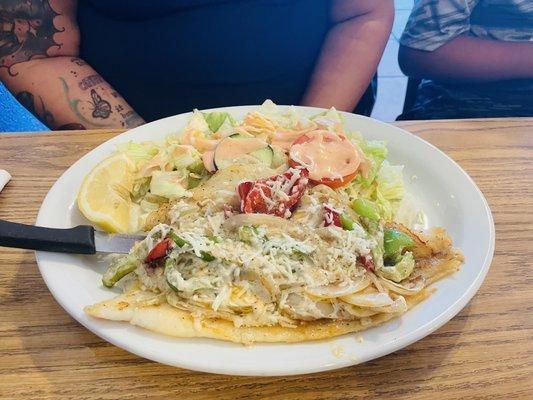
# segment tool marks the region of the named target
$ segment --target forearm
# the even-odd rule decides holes
[[[400,67],[405,74],[412,77],[448,81],[492,81],[512,79],[522,79],[533,78],[533,42],[508,42],[476,38],[466,34],[459,36],[436,50],[431,52],[418,50],[401,46],[399,54]]]
[[[368,86],[376,70],[389,36],[394,14],[393,6],[381,8],[378,12],[368,13],[339,23],[332,28],[327,36],[310,82],[302,101],[303,105],[329,108],[333,106],[340,110],[352,112]]]
[[[85,62],[78,58],[65,56],[36,59],[17,64],[16,73],[11,72],[5,68],[0,70],[0,78],[21,104],[52,129],[87,129],[110,128],[129,128],[144,124],[143,120],[113,88]]]

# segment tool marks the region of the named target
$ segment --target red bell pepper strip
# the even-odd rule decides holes
[[[375,265],[371,255],[367,255],[363,256],[359,256],[358,258],[358,261],[362,263],[364,268],[368,271],[369,271],[373,272],[375,269]]]
[[[308,170],[303,168],[291,168],[282,174],[268,178],[254,181],[245,181],[238,185],[237,190],[241,201],[239,210],[243,213],[260,213],[274,215],[281,217],[287,218],[291,215],[291,211],[305,192],[308,185]]]
[[[166,238],[160,242],[150,251],[145,259],[145,263],[150,264],[163,258],[167,255],[167,251],[171,246],[171,239],[167,238]]]
[[[340,217],[340,213],[336,210],[328,205],[324,205],[324,225],[327,226],[333,225],[338,227],[342,227],[342,225]]]

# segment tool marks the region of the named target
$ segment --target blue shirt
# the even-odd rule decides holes
[[[297,104],[304,92],[329,26],[329,1],[325,0],[195,0],[81,0],[78,7],[78,20],[81,36],[81,57],[97,70],[132,106],[140,115],[149,120],[201,108],[235,105],[257,104],[268,98],[280,104]]]

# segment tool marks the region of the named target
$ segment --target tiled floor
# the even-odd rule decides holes
[[[407,83],[407,77],[404,76],[399,68],[397,58],[399,46],[399,41],[413,5],[413,0],[395,0],[395,18],[391,35],[388,42],[383,56],[378,68],[378,90],[376,103],[371,117],[384,121],[393,121],[401,112],[403,105]]]

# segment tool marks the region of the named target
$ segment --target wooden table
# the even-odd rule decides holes
[[[374,399],[533,399],[533,118],[431,122],[403,122],[398,125],[424,138],[449,154],[471,175],[488,199],[496,222],[496,251],[490,272],[477,295],[453,320],[428,337],[391,355],[360,365],[335,371],[304,376],[271,378],[235,377],[198,373],[157,364],[130,354],[103,341],[73,320],[52,298],[40,276],[32,252],[0,248],[0,399],[98,399],[171,398],[178,395],[180,399]],[[96,146],[115,135],[120,131],[87,131],[40,134],[0,134],[0,167],[11,172],[13,179],[0,195],[0,218],[34,224],[40,203],[52,184],[69,165]]]

